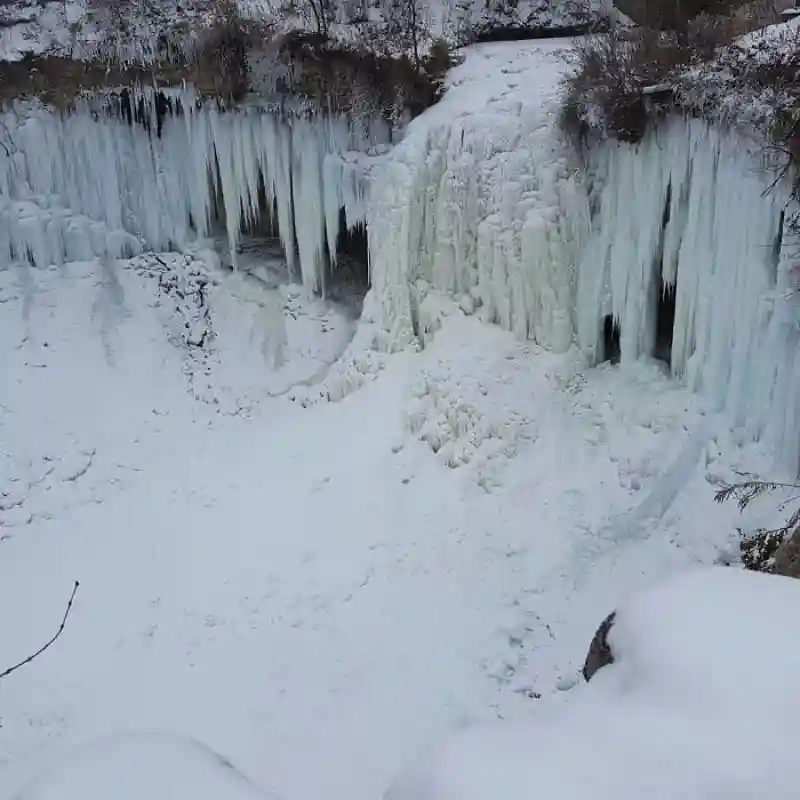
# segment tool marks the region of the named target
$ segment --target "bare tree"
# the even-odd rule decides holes
[[[330,26],[335,19],[335,6],[333,0],[287,0],[283,7],[284,12],[297,14],[312,28],[316,34],[327,39],[330,32]]]
[[[424,0],[385,0],[382,10],[386,28],[386,34],[389,41],[398,47],[412,59],[416,70],[420,70],[422,62],[422,53],[426,33],[429,29],[429,8]]]

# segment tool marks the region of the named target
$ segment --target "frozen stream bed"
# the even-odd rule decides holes
[[[363,322],[351,344],[353,318],[286,285],[273,290],[242,276],[222,277],[189,256],[158,255],[117,263],[72,263],[58,269],[14,268],[0,272],[0,618],[2,665],[15,663],[53,634],[74,579],[82,582],[65,633],[41,658],[3,681],[0,709],[0,797],[9,797],[78,746],[144,730],[174,742],[187,735],[229,760],[257,786],[289,800],[375,800],[425,742],[472,720],[522,717],[534,711],[537,697],[571,685],[597,622],[628,592],[689,564],[712,561],[730,549],[739,519],[734,509],[713,504],[714,484],[763,463],[761,451],[738,449],[698,399],[666,378],[659,365],[644,362],[626,376],[609,365],[584,372],[574,352],[554,357],[441,301],[441,327],[424,351],[382,355],[370,350],[371,324]],[[324,400],[343,379],[351,389],[340,403]],[[346,355],[326,377],[319,374],[346,347]]]

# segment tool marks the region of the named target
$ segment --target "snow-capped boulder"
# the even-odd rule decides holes
[[[426,754],[389,789],[387,800],[515,800],[537,796],[576,800],[590,796],[595,800],[709,800],[719,798],[787,800],[796,797],[796,729],[800,706],[795,680],[800,668],[800,642],[796,634],[800,592],[799,581],[737,569],[719,567],[688,571],[633,598],[618,609],[606,637],[616,659],[590,683],[539,701],[530,719],[471,728],[459,733],[435,752]]]

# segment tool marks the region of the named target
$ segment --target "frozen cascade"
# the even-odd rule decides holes
[[[229,113],[198,104],[190,90],[171,92],[171,99],[181,105],[183,113],[164,117],[157,132],[154,94],[146,91],[135,97],[149,107],[152,124],[147,126],[86,107],[66,115],[40,109],[15,110],[1,115],[11,147],[0,153],[0,261],[27,260],[40,267],[99,256],[128,257],[146,248],[169,250],[209,235],[216,212],[222,208],[233,260],[242,229],[257,222],[264,198],[268,209],[276,208],[278,227],[291,272],[313,290],[321,289],[329,252],[335,257],[340,208],[344,207],[349,226],[364,221],[366,187],[363,168],[352,152],[390,143],[390,134],[382,122],[352,122],[343,118],[309,119],[272,113],[250,105]]]
[[[570,165],[570,153],[549,118],[530,106],[518,108],[515,114],[497,113],[452,117],[442,112],[434,123],[417,128],[413,122],[404,141],[393,150],[371,192],[368,229],[371,252],[373,299],[387,332],[386,348],[401,347],[417,333],[416,307],[427,286],[455,295],[467,295],[484,319],[561,352],[573,342],[574,267],[586,225],[585,196]]]
[[[364,312],[382,324],[376,346],[396,350],[424,332],[419,307],[430,287],[460,298],[465,309],[558,352],[577,343],[591,364],[605,358],[607,320],[618,326],[622,369],[643,355],[668,358],[671,372],[724,411],[743,440],[770,440],[790,467],[800,468],[800,340],[798,292],[791,292],[791,248],[781,246],[783,218],[793,212],[784,186],[767,193],[773,175],[758,164],[756,144],[737,134],[720,132],[695,119],[672,118],[636,146],[609,144],[593,152],[585,176],[578,173],[551,117],[538,107],[501,99],[484,114],[452,113],[445,101],[425,114],[383,161],[367,192],[370,169],[361,155],[392,138],[379,123],[275,115],[251,106],[228,113],[197,104],[189,90],[171,94],[184,113],[164,117],[158,129],[85,108],[63,115],[37,108],[3,114],[7,145],[0,149],[0,262],[23,259],[40,266],[101,256],[126,257],[147,248],[171,249],[208,235],[215,217],[223,216],[234,259],[241,231],[258,221],[263,208],[274,209],[291,272],[313,290],[324,288],[325,265],[335,257],[342,208],[349,226],[368,223],[372,291]],[[659,352],[665,291],[673,303],[666,351]],[[142,98],[154,113],[154,95],[143,92]]]
[[[739,134],[717,130],[698,120],[673,118],[636,146],[608,145],[596,152],[590,169],[597,207],[579,265],[575,312],[579,344],[593,363],[603,358],[602,323],[609,314],[620,330],[620,358],[623,368],[641,356],[657,355],[656,340],[661,292],[673,293],[674,313],[668,357],[671,373],[708,398],[714,408],[724,411],[741,440],[768,440],[789,469],[800,470],[800,298],[791,276],[793,248],[782,244],[784,216],[794,213],[787,186],[779,184],[769,191],[775,176],[758,161],[759,145]]]
[[[590,364],[604,359],[604,324],[609,317],[619,328],[622,369],[641,356],[665,356],[674,375],[708,397],[713,407],[723,410],[742,440],[770,440],[789,469],[800,469],[800,293],[790,291],[790,248],[781,247],[781,228],[790,200],[784,186],[767,193],[775,175],[757,161],[757,145],[737,134],[720,132],[697,120],[674,117],[636,146],[608,144],[594,151],[582,180],[569,170],[569,158],[554,126],[522,107],[517,114],[444,116],[418,128],[412,123],[404,141],[392,152],[372,191],[369,224],[373,295],[369,307],[382,324],[387,349],[402,347],[420,332],[419,298],[431,287],[457,297],[467,295],[485,319],[559,352],[577,342]],[[662,291],[674,297],[674,323],[668,319],[666,352],[659,352],[658,331]]]

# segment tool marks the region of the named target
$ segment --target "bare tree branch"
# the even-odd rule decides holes
[[[14,142],[10,132],[6,124],[3,120],[0,120],[0,128],[5,134],[12,146],[14,145]],[[0,147],[2,147],[5,152],[7,157],[11,158],[11,150],[4,142],[0,141]]]
[[[4,678],[13,672],[32,661],[46,650],[57,640],[64,630],[66,622],[72,607],[74,598],[79,587],[79,582],[75,581],[73,589],[70,597],[61,623],[56,633],[43,647],[17,664],[0,673],[0,679]]]

